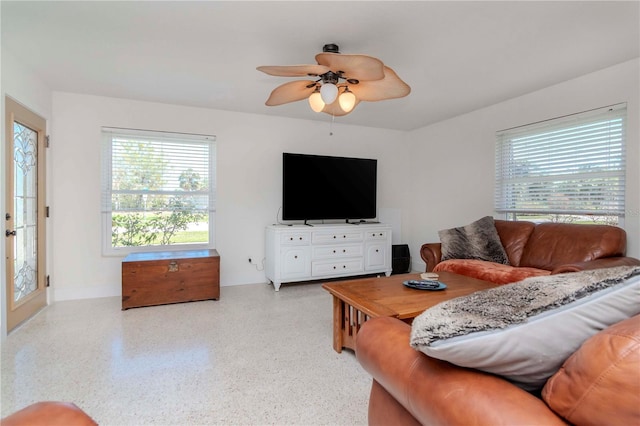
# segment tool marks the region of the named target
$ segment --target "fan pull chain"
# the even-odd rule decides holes
[[[335,116],[336,115],[332,114],[332,119],[330,125],[330,130],[329,135],[332,136],[333,136],[333,130],[332,132],[334,122],[335,120]]]

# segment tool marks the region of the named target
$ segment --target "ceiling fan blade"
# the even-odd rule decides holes
[[[308,98],[315,89],[315,81],[309,80],[300,80],[298,81],[288,82],[277,87],[273,90],[265,104],[268,106],[275,106],[297,101]]]
[[[388,99],[398,98],[406,96],[410,93],[411,89],[405,82],[401,80],[395,72],[391,68],[384,66],[385,78],[373,81],[360,81],[359,84],[350,84],[349,89],[355,94],[357,99],[364,101],[378,101]]]
[[[272,76],[291,77],[300,77],[315,76],[323,74],[331,70],[327,66],[319,65],[293,65],[291,66],[258,66],[256,69]]]
[[[356,55],[329,53],[320,53],[315,56],[317,63],[325,66],[334,72],[343,71],[345,78],[356,79],[362,81],[379,80],[384,78],[383,62],[376,58],[364,55]]]
[[[335,116],[343,116],[348,114],[353,111],[360,102],[357,98],[353,108],[348,112],[343,111],[340,107],[339,102],[337,99],[332,104],[328,105],[326,105],[322,111],[322,112]]]

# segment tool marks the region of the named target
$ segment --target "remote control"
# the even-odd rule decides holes
[[[408,284],[423,288],[439,288],[441,284],[437,281],[423,280],[410,280],[409,279]]]

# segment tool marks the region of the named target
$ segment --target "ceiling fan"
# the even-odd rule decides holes
[[[276,106],[308,98],[311,108],[316,112],[322,112],[335,116],[342,116],[348,114],[362,101],[379,101],[407,96],[411,89],[394,71],[377,58],[364,55],[340,54],[337,44],[325,44],[323,51],[315,56],[317,65],[260,66],[256,69],[272,76],[291,77],[311,77],[316,79],[299,80],[285,83],[275,88],[271,93],[265,104],[269,106]]]

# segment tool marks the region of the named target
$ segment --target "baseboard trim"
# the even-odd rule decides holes
[[[122,296],[122,290],[120,285],[100,285],[102,286],[78,287],[71,287],[53,288],[53,302],[62,301],[86,299]]]

